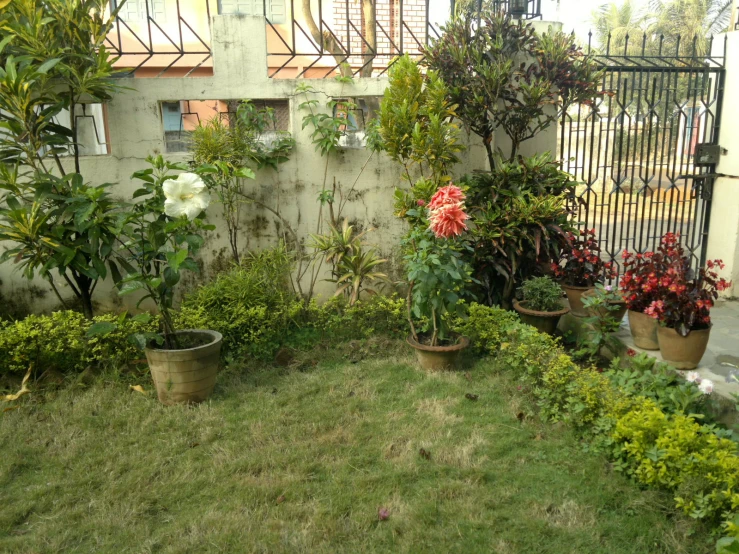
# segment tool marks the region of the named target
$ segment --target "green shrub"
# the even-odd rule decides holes
[[[620,469],[642,483],[675,492],[676,506],[694,518],[715,521],[729,510],[735,510],[739,505],[739,460],[736,442],[716,436],[710,427],[696,423],[692,417],[680,414],[669,416],[653,404],[640,409],[632,410],[619,418],[614,433],[614,438],[619,445],[615,451]]]
[[[91,322],[78,312],[70,311],[61,311],[46,315],[31,315],[22,320],[14,322],[3,322],[0,328],[0,356],[4,361],[2,371],[25,373],[31,365],[38,374],[49,369],[65,373],[83,371],[87,366],[106,367],[115,367],[141,357],[141,351],[127,338],[133,333],[156,330],[156,322],[143,323],[111,314],[96,316]],[[86,334],[91,325],[99,322],[119,322],[116,330],[104,336],[87,337]]]
[[[295,295],[290,286],[291,258],[284,245],[246,256],[240,265],[235,265],[229,270],[218,275],[212,282],[200,287],[183,299],[181,310],[174,320],[178,328],[211,329],[222,333],[224,352],[232,356],[248,354],[261,359],[269,359],[279,347],[287,333],[297,325],[297,321],[302,311],[302,303]]]
[[[306,325],[314,330],[323,338],[329,338],[333,340],[355,340],[368,338],[374,335],[386,335],[404,337],[409,333],[406,311],[406,301],[397,295],[388,296],[376,295],[362,300],[351,306],[344,299],[336,297],[321,305],[312,302],[308,310]]]
[[[525,307],[531,310],[547,312],[554,312],[562,309],[562,288],[548,276],[530,278],[522,284],[521,290]]]
[[[478,341],[478,345],[491,354],[502,371],[509,371],[522,380],[536,401],[545,420],[570,422],[587,440],[589,448],[609,452],[615,461],[615,467],[643,484],[671,492],[675,495],[676,507],[692,517],[715,525],[721,520],[728,535],[719,544],[719,551],[726,554],[739,544],[739,460],[736,443],[727,438],[732,432],[696,422],[689,412],[696,406],[693,390],[687,384],[674,382],[662,368],[653,369],[646,360],[638,358],[620,376],[616,367],[604,375],[594,368],[580,367],[563,351],[557,340],[515,320],[515,316],[498,308],[491,308],[472,304],[467,321],[457,321],[458,329]]]

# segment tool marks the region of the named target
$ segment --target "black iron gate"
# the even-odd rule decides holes
[[[593,107],[581,106],[562,115],[559,146],[563,168],[574,175],[579,183],[572,198],[574,216],[581,226],[595,229],[605,256],[620,268],[622,250],[642,251],[655,250],[661,236],[670,231],[680,233],[684,245],[697,264],[705,261],[712,189],[715,165],[697,163],[696,152],[700,144],[717,144],[719,130],[724,77],[725,40],[719,45],[710,41],[682,44],[679,38],[673,39],[645,37],[635,50],[626,38],[625,44],[613,53],[609,44],[604,53],[594,55],[595,61],[605,69],[601,89],[608,92]],[[701,56],[700,51],[721,53]]]

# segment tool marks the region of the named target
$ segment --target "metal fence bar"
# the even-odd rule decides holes
[[[578,225],[596,229],[604,257],[620,266],[622,249],[639,251],[656,250],[662,235],[669,231],[678,232],[695,265],[705,262],[709,224],[712,179],[700,175],[715,173],[715,166],[696,165],[695,152],[698,143],[717,143],[723,94],[725,46],[722,52],[712,41],[683,40],[679,37],[643,37],[639,41],[627,36],[618,46],[609,36],[600,50],[590,43],[587,51],[604,72],[600,90],[609,93],[591,107],[579,106],[562,115],[559,133],[559,153],[563,168],[574,175],[580,184],[574,188],[570,200]]]

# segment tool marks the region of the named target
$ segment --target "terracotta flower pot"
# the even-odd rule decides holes
[[[674,329],[666,327],[658,327],[658,339],[660,352],[664,360],[678,369],[693,369],[697,367],[705,352],[709,341],[710,333],[711,328],[696,330],[692,330],[685,338]]]
[[[588,315],[593,316],[599,316],[603,317],[609,315],[620,322],[626,313],[627,309],[625,300],[622,300],[608,303],[613,306],[618,306],[618,310],[609,311],[604,308],[600,308],[596,310],[592,309],[587,309]],[[582,298],[586,299],[595,293],[595,289],[591,289],[582,294]]]
[[[407,343],[415,350],[418,361],[422,368],[431,371],[452,370],[456,368],[458,357],[460,352],[469,346],[469,339],[461,336],[456,344],[448,346],[430,346],[419,343],[411,335],[407,339]]]
[[[556,330],[559,321],[561,317],[570,311],[570,308],[563,307],[562,309],[554,312],[545,312],[528,309],[523,305],[514,299],[513,305],[514,309],[519,315],[521,321],[534,327],[541,332],[553,335]]]
[[[202,330],[184,330],[174,334],[186,340],[200,339],[204,344],[190,348],[171,350],[156,348],[146,348],[145,352],[159,400],[166,405],[181,403],[198,403],[207,399],[213,391],[219,366],[222,335],[216,331]]]
[[[628,310],[628,319],[632,337],[636,346],[646,350],[659,350],[659,345],[657,335],[657,331],[659,327],[657,320],[640,312]]]
[[[582,287],[566,285],[562,284],[561,287],[565,292],[568,300],[572,315],[580,317],[587,317],[589,314],[583,305],[582,296],[586,292],[594,289],[594,287]]]

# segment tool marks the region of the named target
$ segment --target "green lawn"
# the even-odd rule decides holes
[[[385,359],[327,352],[320,363],[302,370],[267,368],[249,371],[232,368],[221,375],[212,401],[202,406],[165,408],[157,403],[146,381],[147,395],[129,391],[128,383],[105,379],[85,390],[68,388],[44,399],[26,396],[20,409],[0,413],[0,552],[456,552],[617,554],[711,552],[710,542],[688,521],[671,513],[671,499],[643,490],[611,470],[603,457],[588,454],[565,427],[545,425],[533,417],[513,382],[496,373],[490,361],[477,362],[465,372],[429,375],[417,369],[405,350],[383,345]],[[377,517],[380,508],[389,512],[386,521]]]

